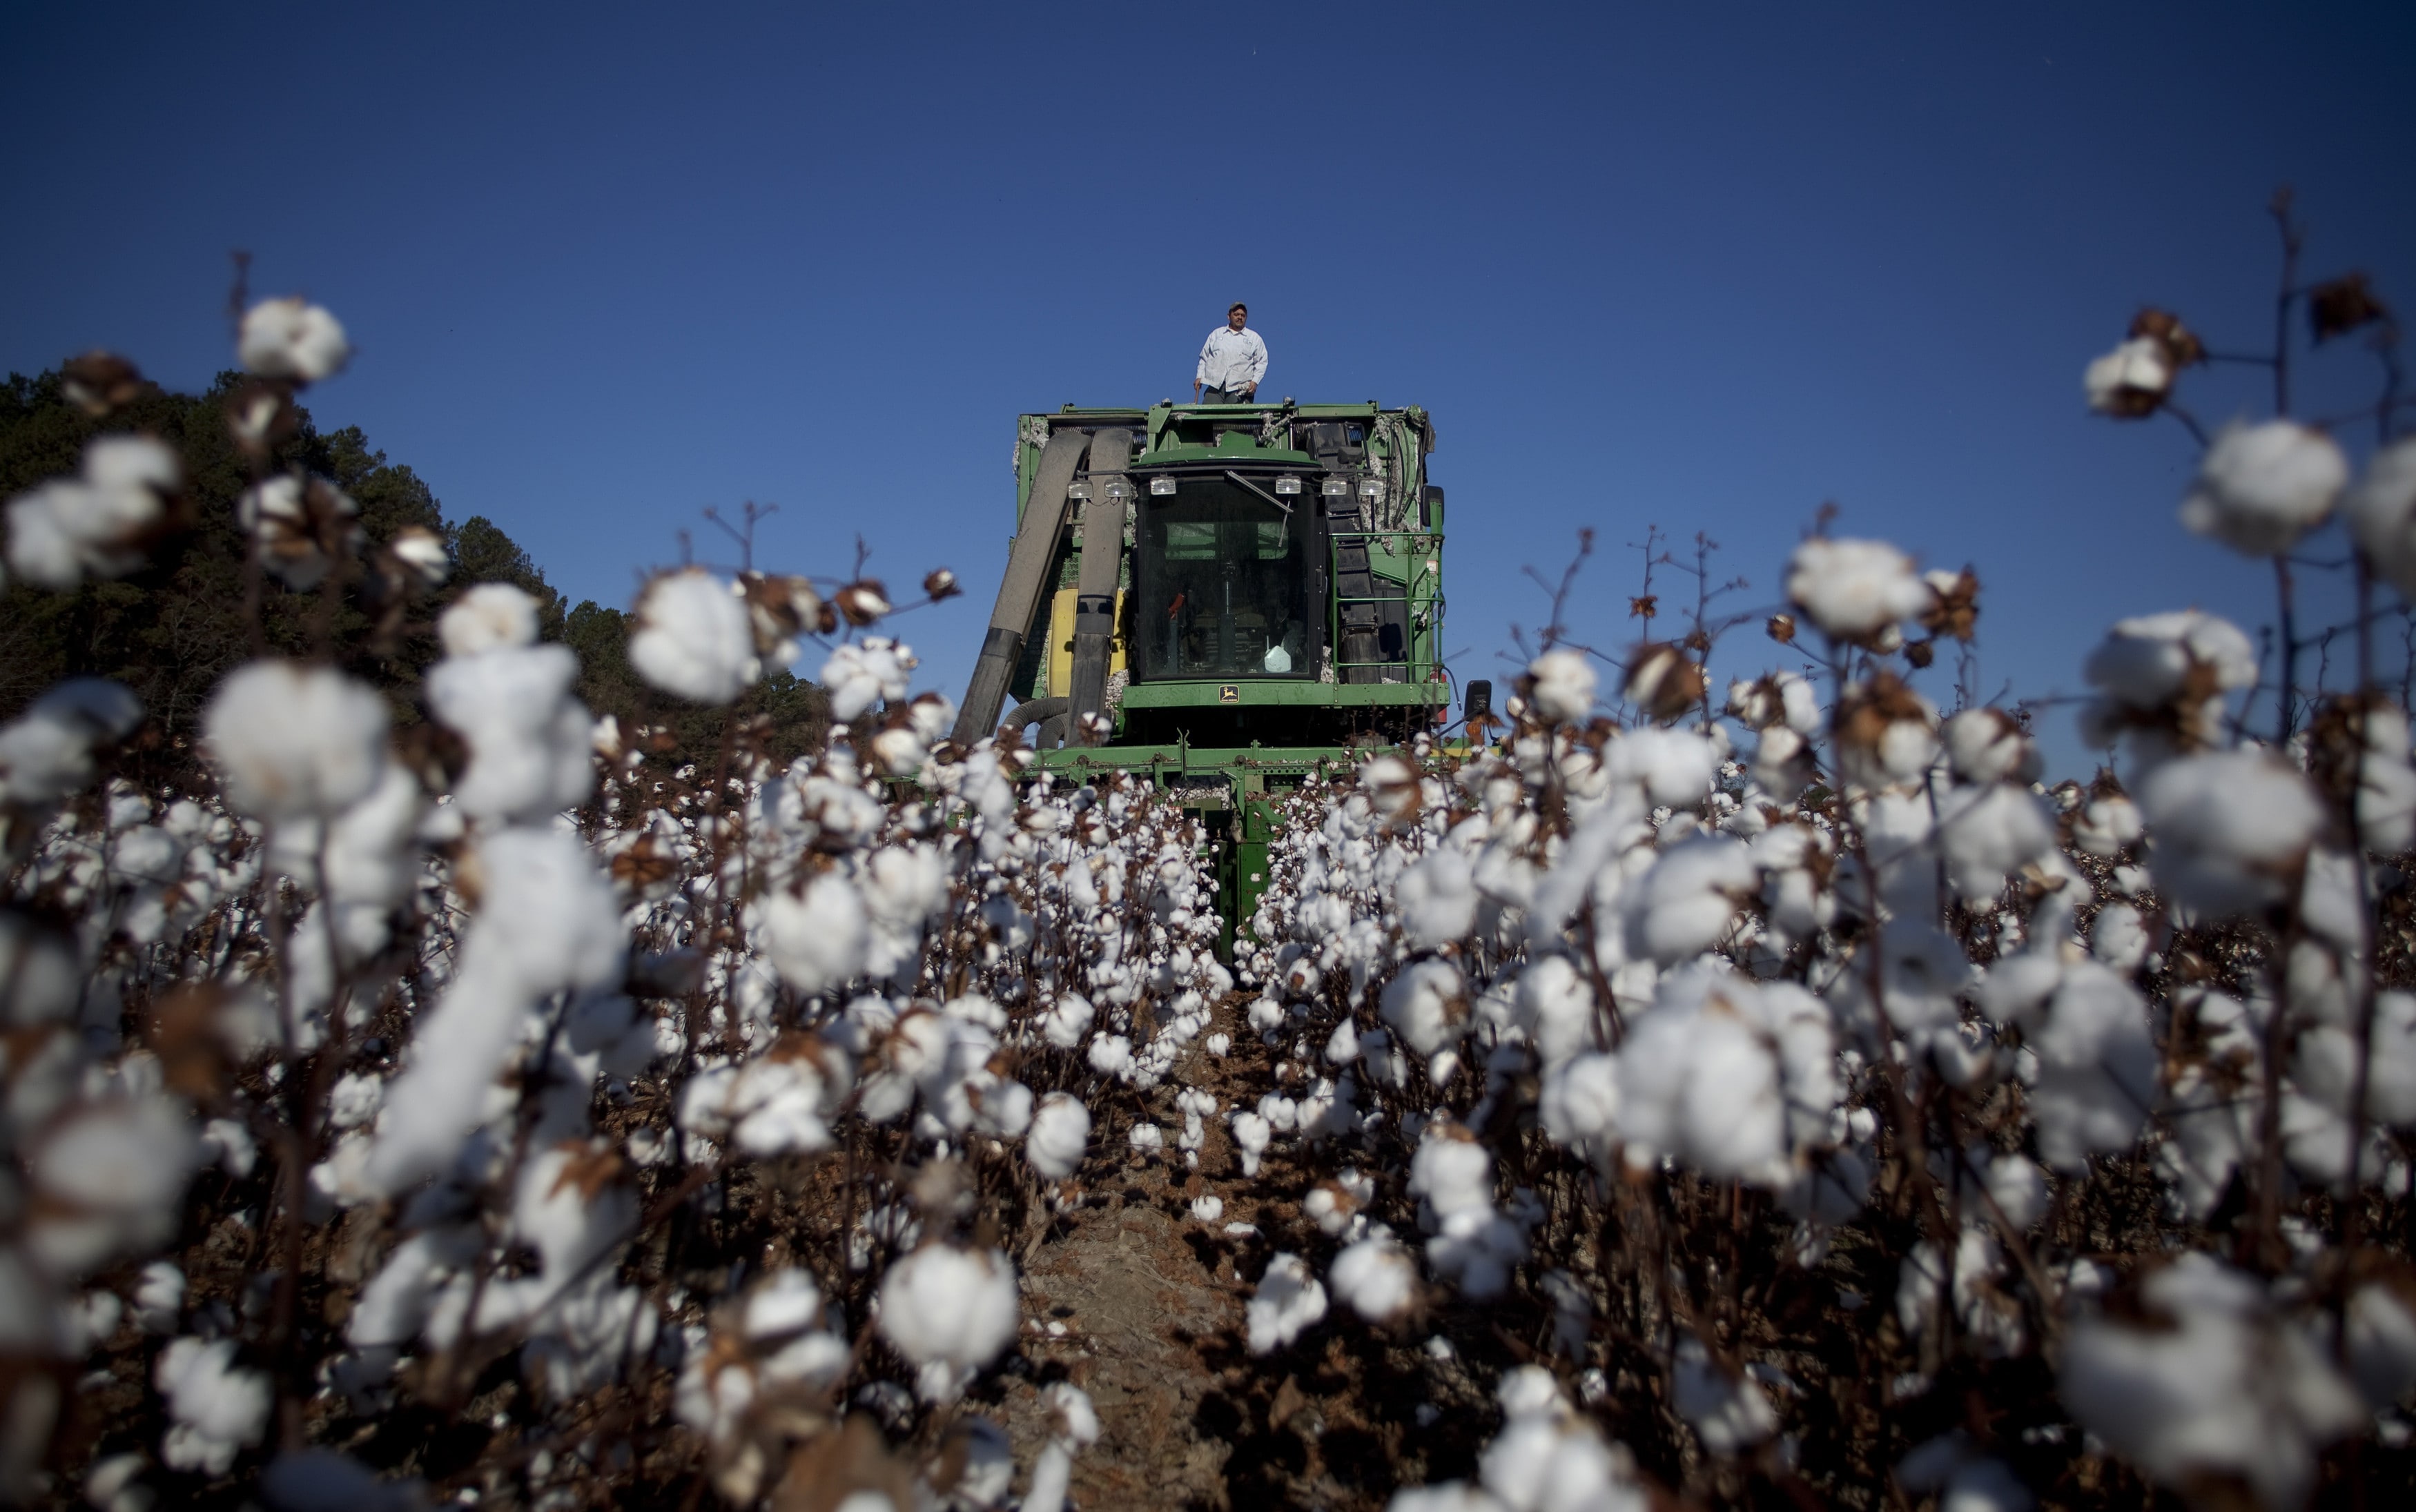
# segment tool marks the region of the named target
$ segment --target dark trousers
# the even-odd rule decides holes
[[[1215,387],[1208,387],[1203,389],[1200,402],[1206,404],[1241,404],[1253,402],[1250,397],[1240,391],[1231,391]]]

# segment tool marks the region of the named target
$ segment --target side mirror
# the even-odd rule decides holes
[[[1465,684],[1463,695],[1463,718],[1466,723],[1473,724],[1492,717],[1490,680],[1474,680]]]

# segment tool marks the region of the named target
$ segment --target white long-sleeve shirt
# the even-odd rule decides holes
[[[1231,393],[1254,387],[1263,377],[1269,357],[1265,344],[1256,332],[1246,329],[1237,333],[1225,323],[1211,332],[1201,351],[1196,375],[1200,384]]]

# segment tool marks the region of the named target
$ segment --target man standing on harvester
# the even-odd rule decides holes
[[[1246,329],[1247,306],[1236,301],[1229,309],[1227,323],[1213,330],[1202,348],[1195,376],[1195,401],[1212,404],[1250,403],[1267,367],[1267,347],[1256,332]]]

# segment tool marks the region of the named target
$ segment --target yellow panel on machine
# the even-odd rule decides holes
[[[1071,691],[1074,623],[1078,588],[1068,587],[1057,591],[1052,597],[1049,623],[1048,696],[1065,696]],[[1125,672],[1127,664],[1125,640],[1120,633],[1110,644],[1110,675]],[[1125,591],[1119,589],[1115,595],[1114,619],[1119,627],[1124,623]]]

